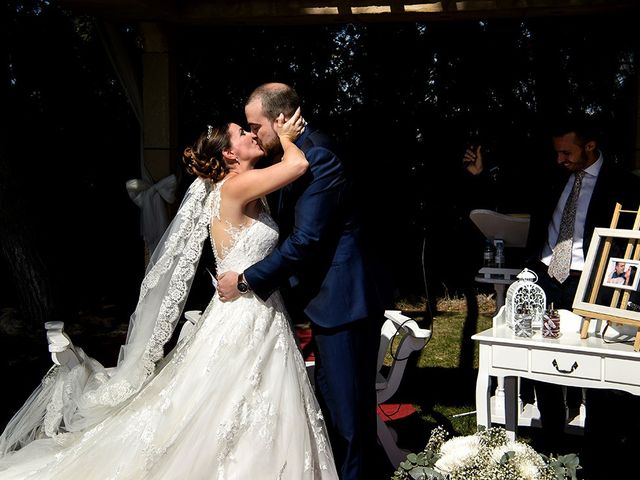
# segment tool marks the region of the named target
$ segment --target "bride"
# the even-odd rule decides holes
[[[163,349],[180,317],[206,238],[210,235],[218,271],[240,271],[266,256],[277,245],[277,227],[269,215],[263,197],[304,175],[309,163],[292,141],[305,129],[299,109],[289,122],[280,117],[273,123],[284,148],[283,161],[263,169],[252,168],[264,154],[254,135],[233,122],[218,128],[209,127],[183,155],[188,170],[197,176],[187,192],[178,213],[154,253],[141,286],[140,296],[116,367],[107,369],[74,346],[79,364],[52,368],[0,437],[0,479],[250,479],[337,479],[337,475],[324,423],[278,292],[264,302],[250,292],[227,304],[214,296],[193,333],[163,358]]]

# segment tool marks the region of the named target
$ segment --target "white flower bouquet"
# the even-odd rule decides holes
[[[493,427],[469,436],[448,439],[445,430],[440,426],[432,431],[428,444],[422,452],[409,454],[406,460],[402,462],[394,474],[391,480],[554,480],[577,479],[576,472],[580,467],[578,457],[574,454],[550,458],[538,453],[531,447],[521,442],[509,440],[504,429],[499,427]]]

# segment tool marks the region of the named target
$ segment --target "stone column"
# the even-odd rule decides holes
[[[144,124],[143,135],[143,160],[151,179],[154,183],[174,172],[176,161],[177,128],[175,66],[174,62],[173,37],[167,26],[155,23],[146,22],[141,24],[141,30],[143,41],[142,66],[143,70],[142,78]]]

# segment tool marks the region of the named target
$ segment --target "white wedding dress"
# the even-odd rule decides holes
[[[323,419],[307,376],[303,359],[296,344],[279,295],[275,293],[266,303],[250,293],[231,302],[223,303],[215,296],[190,337],[178,344],[144,386],[115,412],[96,425],[77,432],[68,432],[35,440],[0,459],[0,479],[71,479],[94,480],[121,479],[266,479],[338,479]],[[256,221],[233,232],[231,243],[223,248],[224,256],[216,255],[219,272],[240,271],[266,256],[276,245],[278,235],[275,223],[264,211]],[[213,215],[219,215],[221,181],[212,190]]]

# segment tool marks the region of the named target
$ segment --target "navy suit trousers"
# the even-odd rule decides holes
[[[315,381],[316,392],[327,426],[338,471],[342,480],[351,480],[375,478],[370,469],[375,465],[376,436],[376,409],[377,403],[375,390],[377,355],[380,342],[381,325],[384,320],[382,311],[379,316],[371,317],[334,328],[324,328],[311,323],[316,352]]]

